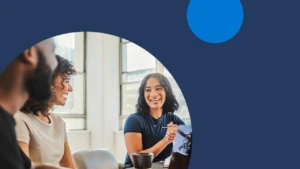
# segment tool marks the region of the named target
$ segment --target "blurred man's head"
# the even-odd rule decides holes
[[[47,100],[52,96],[52,92],[51,87],[52,81],[51,77],[53,72],[57,65],[57,62],[54,51],[55,51],[55,45],[53,40],[52,38],[43,41],[39,43],[24,51],[20,56],[24,62],[25,63],[31,63],[35,68],[30,71],[25,78],[24,81],[25,88],[29,94],[29,96],[33,99],[42,101]]]
[[[11,114],[13,114],[20,109],[29,97],[38,101],[47,101],[51,98],[52,94],[51,86],[52,82],[52,75],[57,65],[57,60],[55,54],[55,46],[54,42],[52,38],[45,40],[40,42],[32,46],[25,50],[15,59],[8,65],[0,75],[0,106]]]

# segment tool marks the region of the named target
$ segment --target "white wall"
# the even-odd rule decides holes
[[[115,149],[114,154],[118,162],[122,162],[122,163],[124,162],[127,150],[126,149],[124,140],[123,131],[118,131],[114,133],[114,143]]]
[[[126,151],[124,142],[123,133],[119,131],[120,97],[120,88],[119,44],[120,40],[119,37],[101,33],[96,33],[88,32],[86,39],[86,71],[87,77],[86,81],[87,93],[87,131],[74,131],[68,132],[69,142],[72,153],[84,149],[93,148],[106,148],[112,151],[118,162],[124,162]]]
[[[90,147],[90,132],[88,131],[71,131],[67,133],[68,137],[68,142],[72,153],[74,153],[80,150],[89,149]]]
[[[103,141],[102,137],[104,132],[104,125],[103,121],[104,117],[104,99],[103,95],[104,87],[104,69],[103,67],[104,63],[103,52],[104,54],[103,41],[103,34],[95,33],[87,33],[86,42],[86,72],[87,76],[86,87],[87,99],[86,103],[87,109],[87,128],[91,133],[91,137],[90,144],[91,148],[99,148],[103,145]]]

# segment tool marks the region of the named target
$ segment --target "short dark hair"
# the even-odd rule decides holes
[[[74,67],[73,63],[64,58],[59,55],[56,55],[56,56],[58,63],[58,64],[52,76],[52,85],[53,83],[55,78],[59,76],[61,76],[63,80],[62,81],[61,83],[64,89],[64,87],[63,82],[70,76],[76,75],[76,71]],[[32,98],[29,98],[26,103],[25,103],[21,109],[21,112],[26,113],[33,113],[34,115],[38,115],[38,112],[44,112],[48,110],[51,108],[49,103],[54,101],[53,95],[52,93],[52,98],[51,96],[50,100],[42,101],[38,101]]]
[[[148,114],[149,112],[149,107],[144,97],[144,92],[147,80],[150,78],[156,78],[159,82],[161,86],[165,89],[166,94],[166,98],[165,102],[163,106],[163,112],[164,114],[169,113],[174,113],[174,111],[178,110],[179,106],[179,104],[176,99],[173,93],[171,85],[169,81],[163,74],[157,73],[152,73],[147,75],[146,75],[142,81],[138,91],[138,98],[136,106],[136,112],[142,114]]]

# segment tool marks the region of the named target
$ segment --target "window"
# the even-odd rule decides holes
[[[85,121],[86,117],[85,106],[85,71],[84,40],[84,32],[78,32],[74,33],[71,33],[59,35],[54,37],[54,40],[56,44],[56,54],[57,54],[73,62],[77,72],[76,76],[72,77],[70,82],[73,88],[73,92],[69,94],[67,102],[65,106],[59,106],[55,107],[54,112],[62,117],[66,123],[67,130],[82,130],[86,128]]]
[[[179,116],[187,125],[191,125],[190,117],[186,102],[180,89],[176,82],[172,76],[168,71],[155,57],[145,50],[137,45],[125,39],[121,39],[121,54],[120,58],[121,64],[121,104],[120,125],[120,129],[123,129],[126,119],[129,115],[135,112],[135,106],[137,102],[138,89],[142,80],[146,75],[150,73],[157,72],[164,74],[169,80],[171,84],[175,94],[176,98],[180,105],[179,110],[174,113]]]
[[[184,124],[191,125],[190,117],[188,107],[181,90],[175,80],[170,73],[164,66],[163,69],[163,74],[167,77],[170,82],[175,96],[179,104],[179,109],[174,113],[177,115],[186,123]]]

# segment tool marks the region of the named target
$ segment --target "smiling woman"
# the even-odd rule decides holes
[[[73,64],[67,60],[59,56],[58,57],[59,66],[55,69],[53,76],[53,97],[54,95],[52,103],[54,105],[59,105],[64,106],[66,103],[67,97],[70,91],[71,93],[73,89],[71,85],[70,84],[70,77],[76,74],[76,70],[73,68]]]
[[[177,116],[173,113],[180,107],[175,97],[170,83],[166,77],[159,73],[151,73],[146,76],[141,83],[138,92],[138,98],[136,108],[136,113],[129,115],[126,121],[124,129],[125,140],[127,151],[127,155],[125,161],[124,168],[129,168],[133,166],[131,158],[131,153],[141,152],[142,153],[148,153],[150,152],[154,154],[153,162],[163,161],[164,160],[171,155],[173,144],[172,145],[178,129],[178,126],[185,123]]]
[[[21,110],[21,112],[16,113],[15,117],[16,123],[16,134],[19,145],[26,155],[36,164],[46,164],[54,166],[60,166],[75,169],[67,139],[65,123],[62,118],[55,114],[51,113],[55,105],[65,106],[68,94],[68,93],[72,92],[72,87],[69,82],[71,77],[76,74],[75,70],[72,63],[62,57],[57,55],[58,66],[57,66],[52,77],[53,81],[52,86],[52,98],[48,101],[42,102],[29,99],[25,104]]]

